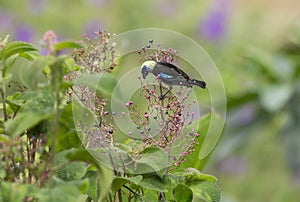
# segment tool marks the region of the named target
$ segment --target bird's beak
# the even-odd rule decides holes
[[[142,73],[143,79],[145,79],[148,74],[148,71],[146,66],[143,66],[141,73]]]

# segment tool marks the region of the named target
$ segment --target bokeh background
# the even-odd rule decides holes
[[[80,40],[84,33],[91,36],[96,30],[103,29],[116,34],[139,28],[163,28],[179,32],[191,38],[203,46],[215,62],[222,76],[226,90],[228,103],[227,124],[222,138],[210,161],[204,171],[218,177],[218,181],[223,193],[222,202],[256,202],[264,201],[281,202],[300,201],[300,0],[294,0],[210,0],[196,1],[164,0],[140,1],[126,0],[74,0],[70,1],[56,0],[0,0],[0,37],[10,34],[11,39],[27,41],[39,45],[45,31],[50,29],[55,31],[61,40]]]

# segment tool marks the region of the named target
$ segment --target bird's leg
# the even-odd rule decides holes
[[[163,100],[168,93],[170,93],[170,91],[171,91],[173,87],[171,86],[170,85],[168,91],[164,94],[162,96],[162,92],[161,90],[161,95],[159,97],[160,100]]]

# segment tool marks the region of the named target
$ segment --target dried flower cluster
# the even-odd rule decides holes
[[[159,78],[157,78],[157,85],[147,85],[147,81],[139,78],[141,85],[141,90],[140,95],[143,100],[139,102],[129,101],[125,104],[129,111],[125,112],[112,112],[107,108],[109,104],[109,100],[102,95],[91,91],[87,87],[79,86],[68,91],[68,96],[70,100],[75,97],[89,109],[95,113],[96,119],[95,127],[85,132],[87,138],[85,142],[88,147],[95,148],[110,148],[111,151],[115,151],[116,156],[120,156],[117,149],[113,148],[120,147],[121,143],[117,141],[116,132],[122,130],[117,128],[113,118],[116,116],[121,116],[126,119],[126,113],[131,117],[127,121],[136,124],[139,135],[132,131],[128,133],[130,139],[140,139],[143,146],[139,150],[133,149],[131,154],[135,159],[140,157],[139,151],[151,146],[157,146],[165,150],[168,155],[169,161],[169,166],[178,166],[185,161],[185,157],[193,152],[195,147],[198,143],[197,139],[200,135],[193,129],[186,129],[195,121],[195,113],[190,111],[191,105],[188,100],[191,90],[180,86],[178,91],[174,93],[171,92],[165,99],[161,100],[158,98],[167,90],[161,83]],[[86,37],[89,47],[85,50],[76,50],[74,56],[75,61],[85,69],[81,72],[86,73],[109,72],[116,65],[114,53],[115,53],[114,46],[109,45],[110,34],[105,32],[99,32],[96,42]],[[159,44],[156,48],[152,48],[153,44],[153,40],[149,40],[149,44],[137,51],[141,62],[148,60],[164,61],[175,64],[177,60],[177,51],[171,48],[164,50]],[[146,104],[146,108],[140,107],[141,103]],[[106,66],[109,62],[113,66]],[[76,77],[81,76],[77,74]]]
[[[158,146],[165,149],[171,159],[170,161],[170,165],[178,166],[185,161],[185,156],[186,156],[194,152],[194,147],[198,144],[197,139],[200,135],[193,129],[187,129],[195,120],[195,112],[190,112],[191,105],[196,103],[194,100],[191,104],[187,99],[192,91],[182,86],[180,86],[176,93],[170,93],[165,99],[161,100],[158,98],[168,89],[164,88],[159,78],[156,78],[158,85],[148,85],[146,81],[138,77],[141,83],[141,91],[140,95],[145,98],[143,102],[147,104],[147,110],[142,111],[137,104],[135,104],[131,101],[126,103],[131,119],[136,125],[140,132],[140,136],[144,139],[145,147],[150,146]],[[165,49],[161,48],[161,45],[157,45],[157,48],[152,48],[153,44],[153,40],[149,40],[149,43],[140,50],[138,52],[141,64],[146,60],[162,61],[172,63],[176,65],[177,58],[178,58],[176,50],[171,48]],[[155,125],[156,127],[152,129],[151,125]],[[134,135],[131,131],[128,135]]]
[[[137,51],[137,52],[139,55],[140,62],[141,64],[146,60],[154,60],[158,62],[165,61],[163,62],[175,63],[178,57],[177,55],[177,51],[171,48],[165,49],[161,47],[163,45],[161,44],[154,45],[154,41],[151,39],[150,39],[148,44],[142,47],[142,49]]]
[[[79,42],[86,47],[80,49],[76,49],[74,52],[73,57],[76,63],[84,68],[85,73],[90,73],[109,72],[113,70],[117,66],[116,59],[115,49],[116,43],[109,41],[115,35],[105,31],[99,31],[95,33],[95,37],[92,39],[85,35],[85,40]]]
[[[113,136],[117,128],[113,124],[113,120],[112,115],[116,114],[109,112],[108,107],[109,99],[99,92],[92,89],[88,86],[77,84],[68,89],[66,95],[67,103],[75,100],[79,102],[89,110],[94,113],[95,123],[94,128],[85,128],[81,125],[77,126],[83,131],[86,137],[83,141],[83,144],[91,148],[101,148],[111,145]],[[111,38],[115,35],[105,31],[95,32],[95,37],[91,39],[86,35],[84,36],[85,40],[80,42],[85,47],[80,49],[74,49],[73,58],[77,65],[78,65],[82,68],[78,71],[74,71],[64,77],[67,80],[75,81],[85,75],[105,74],[110,72],[117,66],[115,50],[116,43],[111,42]]]

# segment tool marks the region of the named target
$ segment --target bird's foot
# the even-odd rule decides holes
[[[165,93],[164,95],[160,95],[159,98],[159,100],[163,100],[165,97]]]

